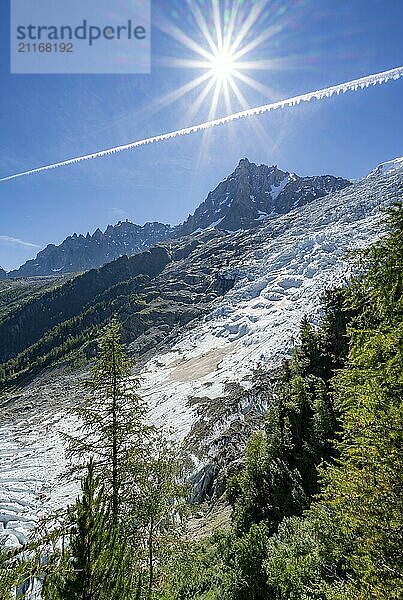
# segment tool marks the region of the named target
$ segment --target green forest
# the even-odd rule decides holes
[[[43,600],[397,600],[403,597],[403,203],[397,203],[384,213],[389,231],[370,247],[352,254],[353,277],[345,288],[328,291],[323,299],[323,315],[319,327],[311,326],[308,315],[301,323],[299,344],[280,370],[262,428],[250,436],[241,469],[227,481],[225,497],[232,509],[230,526],[201,539],[193,539],[187,527],[193,508],[189,502],[190,491],[182,470],[180,453],[164,432],[148,425],[146,404],[136,392],[137,382],[120,337],[120,323],[113,318],[101,339],[100,348],[80,404],[75,410],[81,424],[74,436],[65,436],[71,467],[64,477],[78,477],[82,489],[75,503],[57,516],[50,515],[27,548],[2,554],[0,562],[0,600],[9,600],[11,590],[17,587],[22,595],[32,577],[42,582]],[[267,385],[273,385],[267,374]]]

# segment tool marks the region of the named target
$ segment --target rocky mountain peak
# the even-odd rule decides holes
[[[276,165],[268,166],[264,164],[258,165],[243,157],[239,162],[233,173],[221,182],[213,191],[209,193],[206,199],[184,223],[179,229],[181,234],[185,235],[210,228],[232,231],[255,228],[268,217],[286,213],[296,207],[304,205],[317,198],[350,185],[348,180],[328,175],[312,177],[301,177],[295,174],[280,170]]]
[[[103,234],[102,232],[98,227],[92,236],[92,238],[95,240],[101,240],[103,236]]]
[[[254,163],[251,163],[247,157],[241,159],[240,160],[233,174],[242,174],[247,173],[253,164]]]
[[[213,228],[229,232],[256,228],[268,218],[287,213],[291,210],[350,185],[349,181],[329,175],[304,177],[279,169],[276,165],[268,166],[263,164],[257,165],[244,156],[239,162],[234,171],[213,189],[192,215],[183,223],[175,227],[157,222],[148,222],[143,227],[126,220],[108,226],[103,233],[99,228],[91,235],[73,234],[58,246],[51,244],[38,254],[34,260],[30,260],[17,270],[10,273],[11,277],[54,275],[71,272],[77,272],[100,266],[124,255],[131,255],[145,250],[168,238],[177,238]]]
[[[0,280],[5,279],[7,278],[7,274],[5,270],[0,266]]]

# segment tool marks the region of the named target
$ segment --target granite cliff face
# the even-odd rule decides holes
[[[261,225],[269,217],[287,213],[294,208],[302,206],[329,193],[340,190],[350,185],[349,181],[329,175],[309,177],[300,177],[295,174],[282,171],[275,166],[257,165],[244,158],[239,163],[234,172],[209,193],[205,200],[185,222],[175,227],[157,222],[147,223],[142,227],[128,221],[120,222],[116,226],[109,225],[104,233],[97,229],[93,235],[71,235],[58,246],[51,244],[39,253],[35,259],[28,261],[18,269],[10,273],[9,277],[24,277],[54,275],[84,271],[99,267],[124,255],[130,256],[139,253],[167,239],[174,239],[213,228],[229,232],[253,229]]]

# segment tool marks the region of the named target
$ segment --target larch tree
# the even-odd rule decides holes
[[[137,600],[136,586],[139,575],[138,557],[129,543],[123,531],[112,522],[109,504],[105,499],[100,481],[94,471],[94,464],[91,459],[87,467],[87,471],[81,482],[81,494],[73,505],[68,509],[65,523],[66,543],[62,547],[62,551],[55,552],[48,559],[44,574],[44,583],[42,593],[44,600],[121,600]]]
[[[100,342],[100,352],[92,371],[92,377],[86,382],[87,394],[83,401],[73,411],[79,419],[78,429],[75,435],[65,435],[68,445],[67,455],[72,460],[72,470],[81,474],[88,460],[92,457],[95,473],[100,477],[106,496],[110,501],[113,518],[116,525],[125,510],[125,499],[130,496],[129,489],[135,479],[136,464],[142,463],[152,428],[145,423],[146,405],[136,392],[139,381],[131,376],[133,362],[126,357],[124,345],[120,340],[121,330],[119,322],[114,318]]]

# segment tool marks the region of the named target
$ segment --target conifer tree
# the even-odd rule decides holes
[[[150,600],[153,596],[158,578],[158,567],[161,572],[161,564],[178,540],[176,536],[177,526],[186,511],[185,499],[187,495],[187,486],[180,482],[180,478],[178,458],[173,443],[169,442],[161,432],[155,432],[148,443],[147,460],[142,463],[141,470],[138,474],[139,483],[130,499],[130,503],[132,507],[132,521],[136,531],[135,539],[139,541],[144,551],[145,574],[143,578],[145,599]]]
[[[326,472],[323,500],[333,511],[342,531],[353,540],[344,559],[348,575],[350,592],[357,599],[401,598],[403,594],[403,340],[403,206],[401,202],[388,211],[389,234],[359,256],[359,266],[366,268],[354,281],[350,289],[350,303],[360,310],[350,329],[351,347],[348,366],[338,374],[334,383],[342,414],[343,436],[339,446],[341,455],[338,463]],[[344,591],[333,598],[342,598]]]
[[[9,600],[14,597],[17,589],[22,593],[22,589],[28,589],[34,567],[34,561],[23,557],[22,555],[18,556],[10,556],[10,552],[6,549],[2,549],[0,552],[0,600]],[[19,598],[23,598],[21,594]]]
[[[135,574],[136,580],[132,587],[136,590],[136,600],[151,599],[159,585],[158,580],[162,558],[174,542],[176,524],[183,508],[184,486],[179,483],[178,460],[173,446],[157,429],[146,424],[146,405],[135,391],[138,381],[131,376],[132,362],[126,358],[124,346],[120,341],[120,325],[114,319],[100,342],[100,352],[92,371],[92,378],[86,383],[89,393],[82,404],[74,410],[82,423],[76,436],[66,436],[68,443],[68,455],[73,461],[72,471],[82,474],[89,456],[91,469],[83,481],[83,498],[76,504],[70,521],[76,533],[71,537],[70,542],[72,556],[86,566],[89,560],[90,540],[83,538],[88,529],[87,520],[92,518],[90,500],[103,507],[96,510],[97,520],[91,529],[92,543],[96,553],[98,548],[106,544],[103,531],[107,530],[111,539],[105,557],[110,565],[126,561],[127,555],[118,543],[120,536],[129,544],[132,556],[136,556],[136,563],[130,567]],[[117,573],[122,573],[118,564],[115,573],[112,567],[108,569],[111,580],[118,581]],[[71,586],[84,587],[78,576],[71,579]],[[85,575],[85,570],[81,566],[78,571]],[[72,594],[71,600],[81,598]],[[92,600],[92,596],[83,598],[83,600]],[[131,595],[115,597],[131,598]],[[122,583],[121,592],[126,589]],[[103,570],[108,568],[104,562]],[[100,571],[95,563],[98,575]],[[95,488],[100,488],[95,495]]]
[[[85,383],[89,393],[84,400],[74,411],[79,418],[81,424],[76,435],[65,436],[68,443],[68,456],[73,462],[72,470],[81,473],[88,458],[92,456],[94,469],[101,479],[105,494],[111,503],[111,509],[115,525],[125,510],[125,500],[130,494],[129,489],[135,479],[135,464],[144,460],[144,452],[151,429],[145,423],[146,405],[135,391],[139,381],[131,377],[132,361],[125,356],[125,349],[120,340],[120,326],[118,321],[114,318],[100,342],[100,352],[92,371],[92,378]]]
[[[138,576],[138,566],[136,555],[128,543],[123,532],[113,524],[109,507],[104,499],[103,490],[95,473],[94,464],[91,460],[81,484],[81,495],[73,506],[69,508],[65,527],[68,533],[66,549],[50,557],[45,572],[45,579],[43,591],[44,600],[119,600],[123,598],[127,600],[136,599],[136,587]]]
[[[286,519],[268,543],[267,573],[276,600],[311,598],[331,600],[400,600],[403,596],[403,298],[403,204],[399,202],[388,211],[389,233],[368,249],[358,253],[357,273],[346,291],[348,307],[356,313],[349,328],[350,350],[347,363],[332,380],[341,419],[341,438],[337,445],[339,452],[338,460],[322,471],[323,492],[302,519]]]

